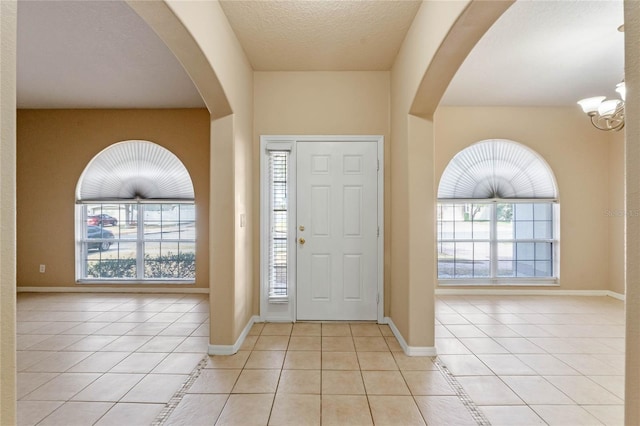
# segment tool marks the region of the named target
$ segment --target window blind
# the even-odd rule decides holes
[[[165,148],[152,142],[139,140],[132,140],[114,144],[105,149],[93,158],[84,171],[79,181],[76,196],[77,201],[129,200],[140,199],[155,199],[194,200],[194,190],[190,175],[184,165],[177,156]]]
[[[555,199],[557,195],[556,185],[553,173],[547,163],[536,153],[524,145],[508,140],[493,139],[480,142],[470,146],[457,154],[449,163],[443,174],[439,185],[438,194],[438,199],[489,199],[493,198],[508,199]]]
[[[288,250],[287,238],[288,222],[288,169],[289,151],[269,151],[270,206],[270,231],[269,254],[269,298],[288,298],[288,270],[287,266]]]

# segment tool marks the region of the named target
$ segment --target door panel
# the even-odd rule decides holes
[[[311,212],[313,212],[311,219],[311,232],[314,237],[330,237],[331,207],[331,187],[327,186],[312,185],[309,189],[311,196]]]
[[[343,264],[344,296],[345,300],[354,301],[362,301],[364,297],[363,293],[362,260],[362,254],[345,254],[343,260]]]
[[[300,141],[297,145],[297,238],[297,320],[377,320],[377,231],[378,227],[377,206],[377,142],[319,142]]]
[[[363,189],[362,186],[343,187],[343,237],[362,237],[362,193]]]
[[[330,290],[331,292],[331,256],[326,254],[313,254],[311,257],[311,272],[310,277],[311,279],[312,301],[327,301],[331,300]]]

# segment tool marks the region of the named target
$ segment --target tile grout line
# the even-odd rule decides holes
[[[491,424],[486,417],[466,392],[463,387],[448,369],[445,365],[441,363],[440,359],[436,356],[434,363],[443,375],[445,379],[453,389],[460,400],[470,413],[473,418],[479,426],[490,426]]]
[[[200,375],[202,371],[207,364],[209,356],[205,354],[203,358],[196,366],[189,375],[188,379],[185,381],[166,404],[151,424],[153,426],[160,426],[165,423],[182,400],[195,381]]]

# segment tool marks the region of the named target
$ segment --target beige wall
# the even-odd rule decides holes
[[[625,177],[626,187],[626,208],[629,212],[640,211],[640,80],[640,57],[638,53],[638,40],[640,40],[640,2],[632,1],[624,1],[625,29],[625,77],[628,93],[625,106],[626,124],[625,157],[626,173]],[[638,355],[640,351],[640,322],[638,318],[640,310],[640,217],[629,215],[626,226],[626,293],[625,297],[626,317],[625,353],[626,357],[625,376],[625,425],[640,425],[640,363]]]
[[[253,202],[254,234],[254,273],[255,281],[254,312],[259,313],[259,240],[259,199],[260,195],[259,174],[260,155],[259,148],[261,135],[383,135],[385,139],[385,169],[389,168],[389,132],[389,72],[254,72],[254,123],[253,146],[254,181]],[[385,252],[385,299],[387,308],[389,301],[389,246],[387,229]],[[390,196],[385,198],[385,229],[389,224]],[[388,171],[385,175],[385,192],[389,191],[390,175]]]
[[[235,324],[232,319],[235,315],[235,249],[235,211],[235,202],[233,178],[234,165],[232,161],[233,155],[233,137],[233,114],[211,122],[211,164],[210,237],[211,244],[210,261],[210,341],[214,344],[233,344],[235,337]]]
[[[546,160],[555,174],[559,189],[560,213],[561,219],[560,230],[560,290],[608,290],[610,253],[609,226],[611,221],[606,212],[610,205],[610,184],[609,179],[611,139],[609,134],[593,128],[584,114],[577,108],[506,108],[440,107],[435,114],[435,171],[437,183],[451,158],[462,149],[478,141],[494,138],[510,139],[530,147]]]
[[[17,423],[16,410],[16,241],[15,237],[16,229],[15,223],[16,217],[16,102],[16,24],[17,2],[0,1],[0,176],[0,425],[12,425]]]
[[[175,16],[190,33],[186,35],[178,27],[175,32],[162,33],[170,48],[176,50],[176,55],[180,57],[179,47],[195,41],[201,55],[206,61],[183,61],[185,69],[195,82],[210,109],[211,119],[211,150],[222,154],[211,158],[212,178],[210,184],[212,201],[210,223],[212,240],[210,257],[211,269],[210,316],[211,333],[210,340],[213,345],[221,345],[227,348],[235,343],[254,313],[253,306],[253,222],[250,215],[253,210],[252,126],[253,122],[253,70],[218,1],[189,1],[167,0],[167,4]],[[138,11],[151,26],[161,30],[167,27],[166,19],[152,20],[155,11]],[[215,105],[222,104],[215,98],[224,95],[230,106],[232,114],[215,110]],[[205,81],[216,76],[223,94]],[[247,226],[240,227],[241,215],[246,215]],[[233,198],[233,208],[228,208],[230,194]],[[228,251],[233,251],[232,259]]]
[[[429,262],[424,259],[435,259],[435,208],[433,204],[434,177],[429,155],[433,150],[432,120],[409,116],[410,110],[422,80],[442,41],[469,2],[463,1],[455,2],[427,1],[422,4],[402,45],[391,72],[391,192],[391,226],[390,233],[391,255],[391,294],[390,316],[396,326],[410,346],[434,347],[434,299],[435,261]],[[417,161],[424,157],[426,162]]]
[[[187,109],[183,110],[19,110],[18,115],[18,146],[17,151],[18,207],[18,285],[23,286],[75,286],[75,253],[74,224],[75,192],[79,177],[90,160],[102,150],[116,142],[135,139],[146,140],[159,144],[173,153],[183,162],[190,174],[194,185],[197,213],[196,288],[209,288],[209,223],[209,115],[205,109]],[[46,264],[46,273],[39,273],[39,264]]]

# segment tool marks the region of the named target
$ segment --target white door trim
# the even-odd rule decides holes
[[[262,321],[296,321],[296,299],[295,295],[296,285],[296,202],[295,198],[296,188],[296,146],[298,142],[344,142],[348,143],[367,142],[376,142],[379,167],[377,178],[377,207],[379,234],[377,241],[377,288],[378,294],[377,319],[379,323],[384,323],[384,137],[380,135],[316,135],[312,136],[304,135],[261,135],[260,140],[260,316]],[[286,300],[276,301],[270,301],[268,293],[268,283],[269,272],[268,268],[270,223],[269,216],[270,189],[267,151],[270,146],[287,146],[288,143],[291,147],[289,166],[288,201],[289,224],[288,261],[288,273],[289,295]]]

